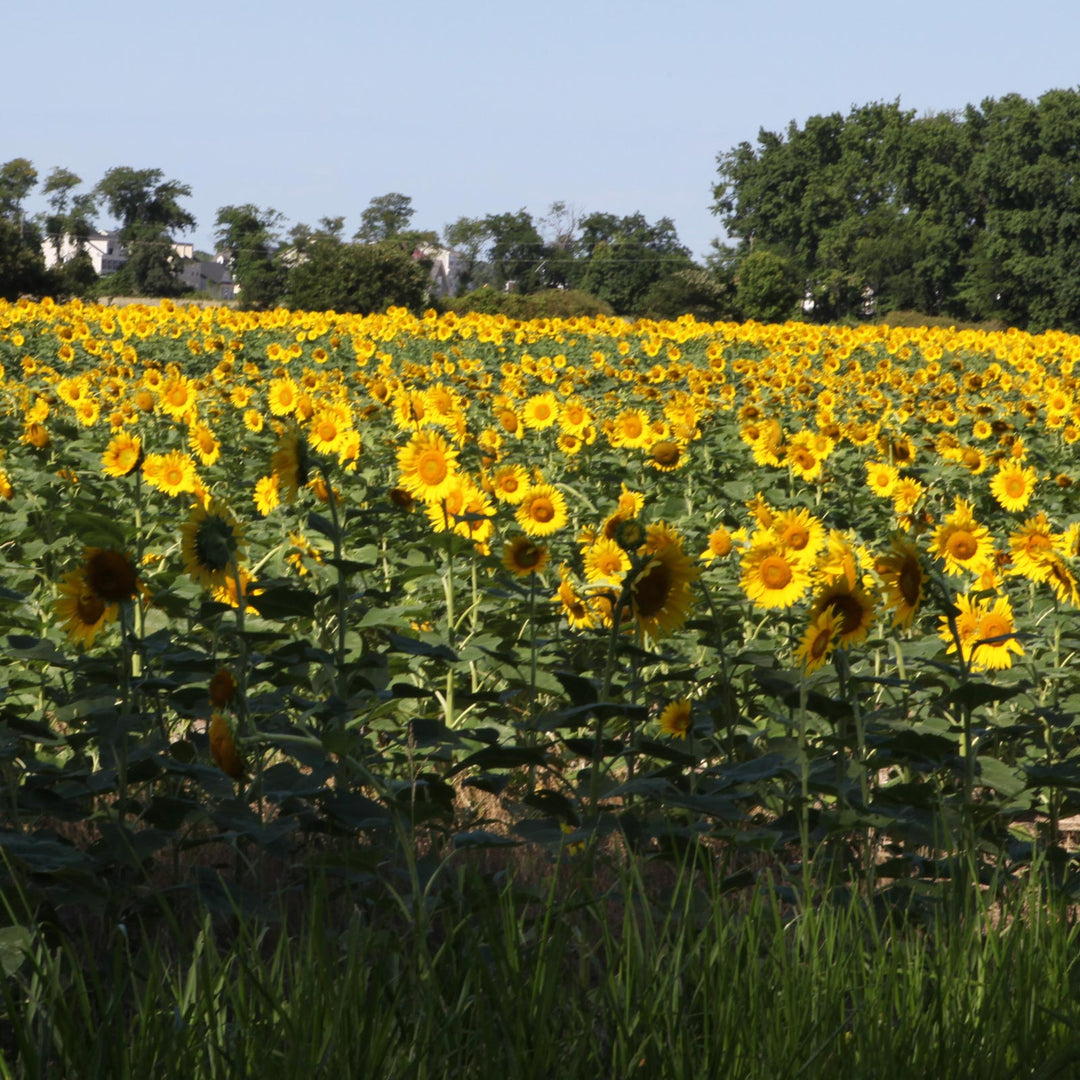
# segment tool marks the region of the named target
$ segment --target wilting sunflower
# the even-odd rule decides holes
[[[543,545],[538,544],[526,536],[520,535],[512,538],[505,544],[501,562],[504,567],[516,576],[524,578],[542,571],[549,561],[549,550]]]
[[[1011,512],[1021,512],[1028,504],[1032,496],[1037,480],[1037,474],[1034,466],[1025,468],[1018,464],[1012,462],[1003,464],[990,482],[990,489],[993,496],[1004,509]]]
[[[892,613],[892,625],[910,629],[916,611],[922,601],[926,579],[918,549],[908,539],[895,535],[891,542],[890,552],[877,560],[876,567],[884,588],[885,605]]]
[[[212,758],[221,771],[235,780],[244,777],[245,768],[243,759],[240,753],[228,718],[220,712],[214,712],[208,728],[209,741]]]
[[[944,523],[936,529],[932,541],[934,553],[944,561],[946,574],[958,575],[968,571],[979,574],[992,556],[993,548],[989,530],[975,522],[971,504],[957,496],[954,512],[946,517]]]
[[[122,432],[110,439],[102,458],[102,470],[107,476],[120,478],[130,475],[140,464],[142,455],[140,438]]]
[[[568,518],[565,498],[561,492],[550,484],[541,483],[532,486],[517,508],[515,516],[518,523],[524,532],[532,536],[545,536],[552,535],[567,524]]]
[[[664,709],[659,718],[659,725],[662,732],[675,738],[685,739],[691,727],[692,713],[692,705],[689,699],[682,698],[671,702]]]
[[[836,646],[840,634],[841,618],[833,607],[829,607],[812,617],[794,656],[801,661],[806,674],[814,672],[826,662]]]
[[[874,599],[859,583],[853,586],[844,578],[839,578],[816,593],[809,615],[812,621],[827,610],[834,611],[839,620],[837,645],[844,648],[864,642],[875,619],[876,604]]]
[[[273,476],[277,478],[279,489],[288,503],[292,503],[301,489],[306,487],[311,479],[313,464],[311,452],[306,438],[299,430],[292,428],[282,434],[272,457],[271,466]]]
[[[420,430],[413,435],[407,444],[398,451],[397,459],[401,475],[400,484],[418,499],[428,503],[440,501],[454,486],[457,467],[457,453],[443,436],[436,432]]]
[[[243,528],[228,506],[216,499],[210,499],[206,505],[195,503],[186,522],[181,527],[181,554],[186,572],[206,589],[222,589],[227,587],[230,576],[234,576],[244,550]]]
[[[682,447],[676,441],[665,439],[657,442],[652,445],[645,460],[647,465],[656,470],[664,472],[672,472],[686,464],[687,459]]]
[[[138,585],[137,570],[129,557],[125,552],[109,549],[92,548],[86,550],[84,558],[85,580],[91,591],[109,604],[117,603],[133,599]]]
[[[742,557],[742,573],[740,583],[745,594],[756,606],[764,608],[787,608],[797,602],[810,587],[810,577],[807,568],[793,554],[782,549],[771,532],[765,531],[755,535],[750,547]]]
[[[651,556],[635,576],[630,586],[630,610],[642,632],[655,641],[675,631],[684,623],[692,602],[690,585],[700,572],[691,559],[683,553],[679,545],[672,544],[663,548]]]
[[[65,574],[58,586],[58,596],[54,605],[54,611],[63,629],[73,643],[88,649],[92,647],[94,639],[107,623],[115,621],[117,614],[117,605],[109,603],[91,589],[86,577],[86,566],[83,565]]]

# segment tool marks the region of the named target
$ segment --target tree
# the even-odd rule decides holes
[[[15,299],[22,294],[36,294],[44,290],[47,284],[41,245],[41,235],[33,222],[27,220],[21,205],[37,182],[37,173],[30,161],[24,158],[16,158],[0,166],[0,297]]]
[[[415,259],[396,242],[386,241],[370,244],[344,243],[330,236],[325,235],[311,240],[301,261],[290,272],[288,278],[288,299],[291,306],[302,309],[368,313],[385,311],[391,305],[420,310],[425,303],[430,280],[430,262]]]
[[[493,238],[489,225],[485,219],[462,217],[444,227],[443,236],[443,243],[461,258],[461,270],[458,286],[459,294],[467,292],[484,282],[480,280],[482,269],[482,255]]]
[[[410,222],[415,213],[410,197],[395,192],[372,198],[368,206],[361,214],[361,224],[353,239],[366,243],[373,243],[394,238],[406,232]]]
[[[128,262],[123,269],[135,292],[148,295],[167,294],[176,290],[174,271],[176,260],[170,232],[186,231],[195,227],[195,218],[180,205],[180,200],[191,196],[191,188],[174,180],[166,180],[162,171],[157,169],[136,170],[129,167],[117,167],[108,171],[95,190],[120,224],[120,238],[128,253]]]
[[[665,217],[652,224],[639,212],[622,218],[608,213],[592,213],[580,221],[581,236],[576,245],[578,257],[567,269],[572,286],[604,298],[619,314],[637,314],[644,310],[649,291],[677,271],[693,267],[688,250],[680,243],[673,221]]]
[[[96,200],[93,193],[74,194],[74,190],[82,183],[81,178],[70,170],[60,167],[54,167],[42,186],[42,191],[48,198],[49,211],[44,217],[44,229],[46,238],[53,247],[57,264],[61,259],[65,237],[70,237],[74,244],[76,253],[83,251],[90,234],[94,228],[93,218],[96,212]]]
[[[527,293],[535,291],[544,285],[544,261],[547,249],[533,222],[531,215],[523,208],[515,214],[507,213],[487,216],[484,221],[491,236],[490,258],[494,283],[498,288]]]
[[[285,220],[283,215],[272,209],[262,210],[250,203],[239,206],[223,206],[217,211],[215,238],[219,250],[226,256],[232,276],[239,285],[241,298],[245,306],[254,309],[272,307],[279,303],[286,287],[286,269],[279,258],[280,232]]]
[[[743,318],[753,319],[764,322],[780,322],[792,317],[802,296],[802,275],[794,260],[781,254],[759,247],[740,260],[736,291],[737,303]]]

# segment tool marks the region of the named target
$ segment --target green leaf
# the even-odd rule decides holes
[[[33,934],[25,927],[17,925],[0,928],[0,977],[6,978],[15,974],[25,961],[33,943]]]
[[[280,585],[269,587],[250,596],[249,601],[262,617],[273,620],[282,620],[294,617],[311,618],[314,614],[317,598],[312,592],[289,586]]]
[[[1025,774],[1017,769],[1004,764],[995,758],[981,756],[976,759],[978,780],[1007,798],[1013,798],[1021,793],[1027,786]]]

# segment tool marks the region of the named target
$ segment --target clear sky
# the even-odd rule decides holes
[[[72,169],[91,186],[113,165],[158,169],[191,187],[196,246],[211,248],[217,207],[244,202],[277,209],[293,224],[344,214],[350,236],[371,197],[398,190],[414,200],[413,227],[439,230],[457,218],[528,209],[538,219],[556,199],[579,210],[673,218],[684,243],[702,257],[721,226],[710,210],[718,153],[812,115],[893,99],[919,113],[955,109],[1015,91],[1033,100],[1049,89],[1080,86],[1080,5],[1071,0],[913,0],[887,4],[858,0],[549,0],[528,6],[509,0],[380,0],[249,0],[169,5],[141,0],[8,0],[2,15],[4,88],[0,112],[0,161],[27,156],[43,178],[54,165]]]

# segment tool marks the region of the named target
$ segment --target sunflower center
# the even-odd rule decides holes
[[[434,486],[440,484],[448,475],[447,463],[441,454],[431,453],[425,453],[417,463],[417,473],[425,484]]]
[[[782,590],[792,581],[793,573],[791,568],[786,559],[780,556],[769,556],[762,561],[760,568],[760,578],[766,589]]]
[[[659,560],[653,560],[633,584],[634,604],[638,616],[646,618],[654,617],[662,611],[670,595],[672,580],[671,571],[667,564]]]
[[[541,548],[531,543],[527,543],[518,548],[515,554],[515,561],[518,567],[522,569],[531,569],[537,566],[541,560],[542,552]]]
[[[1008,621],[999,615],[989,613],[984,619],[979,629],[980,638],[989,639],[1000,637],[1012,633],[1012,628]],[[997,645],[1003,645],[1005,642],[998,642]]]
[[[781,539],[784,546],[797,551],[801,551],[805,549],[810,539],[809,532],[800,526],[791,526],[784,530]]]
[[[555,509],[553,503],[545,497],[540,497],[533,501],[529,509],[529,516],[535,521],[541,523],[547,523],[554,519],[555,515]]]
[[[831,605],[841,619],[840,631],[841,635],[849,635],[858,630],[862,621],[863,608],[855,596],[839,596],[832,600]]]
[[[664,466],[673,466],[679,461],[680,453],[679,445],[671,441],[661,441],[654,446],[651,453],[653,460],[658,464]]]
[[[916,560],[910,558],[905,559],[898,575],[897,583],[901,595],[907,607],[914,608],[917,604],[920,596],[922,581],[922,576],[920,566]]]
[[[99,597],[106,601],[115,602],[129,599],[134,595],[136,586],[136,575],[134,567],[123,553],[116,551],[98,551],[88,559],[86,570],[86,580],[91,589]]]
[[[105,601],[98,596],[89,593],[83,593],[79,598],[76,605],[76,612],[81,623],[87,626],[91,626],[97,623],[103,616],[105,609]]]
[[[947,550],[952,557],[958,560],[967,560],[973,557],[978,549],[978,544],[974,536],[968,530],[960,529],[950,536],[947,543]]]
[[[811,644],[809,652],[812,659],[817,660],[823,657],[828,650],[833,634],[832,627],[819,629]]]
[[[1003,486],[1007,496],[1013,499],[1022,498],[1026,491],[1026,484],[1024,478],[1018,475],[1011,475],[1005,478]]]

